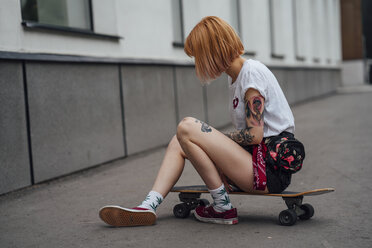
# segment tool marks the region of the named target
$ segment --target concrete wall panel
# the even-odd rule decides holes
[[[208,124],[214,127],[218,128],[226,125],[230,123],[231,121],[228,108],[229,104],[229,91],[227,77],[224,73],[223,75],[209,85],[208,85],[206,90],[207,100],[207,106]]]
[[[289,86],[287,78],[287,74],[285,70],[278,69],[274,68],[269,68],[276,78],[280,86],[286,97],[288,102],[290,102],[289,96],[288,93],[288,88]]]
[[[309,99],[334,92],[340,84],[340,77],[341,73],[340,70],[311,69],[293,69],[271,68],[272,72],[276,77],[289,103],[291,104]]]
[[[175,133],[177,124],[173,76],[173,68],[164,66],[128,66],[122,66],[123,93],[124,97],[125,120],[128,154],[132,154],[162,145],[167,144]]]
[[[284,72],[286,75],[286,83],[287,85],[285,93],[287,97],[287,99],[290,104],[296,101],[297,93],[296,95],[296,90],[298,86],[297,73],[297,71],[286,71]]]
[[[196,76],[194,68],[186,67],[175,67],[175,73],[177,94],[178,108],[178,122],[183,118],[187,116],[191,116],[197,118],[201,120],[206,121],[206,114],[204,109],[205,105],[203,99],[203,88]]]
[[[306,94],[301,90],[305,87],[306,81],[306,71],[302,70],[293,70],[288,73],[288,82],[289,86],[287,90],[289,95],[291,96],[289,102],[291,104],[296,102],[300,99],[302,99],[306,98]]]
[[[337,88],[342,86],[342,76],[340,70],[334,70],[330,73],[332,74],[331,81],[333,85],[333,88]]]
[[[35,183],[59,176],[124,156],[123,127],[122,123],[120,95],[119,74],[118,66],[105,65],[65,64],[27,63],[27,69],[31,130]]]
[[[298,70],[294,71],[294,80],[295,84],[294,95],[294,102],[300,101],[298,100],[306,97],[305,92],[302,90],[300,89],[304,89],[306,86],[306,75],[303,70]]]
[[[311,90],[308,95],[307,97],[309,98],[313,96],[319,96],[323,94],[322,89],[321,81],[322,79],[322,75],[321,77],[322,71],[320,70],[311,70],[311,74],[309,74],[310,82],[311,86]]]
[[[25,103],[22,70],[22,64],[17,62],[10,62],[0,61],[0,146],[0,194],[8,192],[12,190],[27,186],[31,184],[30,167],[27,136],[27,129],[25,109]]]

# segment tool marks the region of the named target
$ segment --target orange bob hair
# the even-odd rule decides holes
[[[209,82],[220,76],[222,72],[229,68],[234,59],[240,56],[244,52],[244,48],[240,39],[232,27],[226,22],[220,18],[215,16],[207,16],[200,21],[192,30],[186,39],[184,50],[187,55],[195,58],[195,64],[197,77],[204,83]]]

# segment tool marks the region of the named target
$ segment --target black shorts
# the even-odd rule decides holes
[[[272,169],[271,166],[266,163],[266,169],[267,187],[270,193],[280,193],[286,189],[290,183],[291,181],[291,174]]]
[[[276,170],[274,169],[274,165],[270,163],[270,161],[266,159],[266,169],[267,187],[270,193],[280,193],[286,189],[288,187],[291,182],[291,174],[281,170],[280,169]],[[287,132],[283,132],[278,136],[287,137],[291,137],[295,136],[291,133]],[[271,148],[267,147],[267,150]],[[267,152],[269,153],[271,151],[270,150]]]
[[[266,182],[269,193],[280,193],[286,189],[289,185],[291,181],[291,174],[279,170],[275,170],[273,165],[272,163],[271,165],[269,160],[265,159],[266,173]],[[251,154],[253,150],[253,146],[241,146]],[[294,135],[288,132],[282,132],[279,136],[287,137],[288,136],[292,136]],[[268,146],[267,149],[271,149]],[[268,155],[267,153],[266,158]],[[269,150],[268,153],[270,152]]]

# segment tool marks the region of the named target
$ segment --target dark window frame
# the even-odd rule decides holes
[[[273,12],[274,14],[273,0],[269,0],[269,15],[270,33],[270,40],[271,56],[273,59],[277,59],[284,60],[285,56],[282,54],[280,54],[276,53],[275,40],[274,25],[274,21]]]
[[[298,32],[297,30],[300,28],[298,28],[297,15],[297,2],[296,0],[292,0],[292,10],[293,28],[294,48],[295,53],[295,57],[297,61],[302,61],[300,62],[306,61],[306,58],[304,56],[300,56],[299,53],[299,42],[297,38]]]
[[[89,29],[69,27],[65,26],[49,24],[42,23],[34,21],[26,20],[23,19],[23,15],[20,16],[22,16],[22,20],[21,24],[25,29],[32,30],[50,31],[54,32],[63,33],[77,34],[80,35],[93,37],[111,39],[117,39],[115,40],[122,39],[122,36],[104,34],[95,32],[94,29],[94,24],[93,7],[92,0],[88,0],[89,6],[90,23],[90,27]],[[21,15],[22,13],[22,8],[21,10]]]
[[[178,11],[179,11],[180,24],[181,34],[181,39],[180,41],[176,41],[172,42],[173,47],[178,48],[184,48],[185,42],[184,25],[184,13],[183,4],[183,0],[175,0],[178,1],[179,7]]]
[[[242,28],[241,11],[240,13],[241,6],[241,2],[240,0],[236,0],[236,4],[237,10],[236,8],[237,14],[237,31],[239,36],[243,43],[242,36]],[[247,56],[254,57],[256,56],[256,52],[251,50],[245,50],[243,53],[243,55]]]

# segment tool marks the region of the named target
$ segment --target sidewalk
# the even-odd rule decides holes
[[[315,208],[314,218],[308,221],[298,221],[296,225],[289,227],[284,227],[277,224],[278,213],[286,208],[281,198],[256,196],[231,196],[232,203],[239,209],[239,224],[232,226],[217,225],[198,222],[192,217],[185,219],[176,219],[172,212],[173,206],[178,203],[178,196],[170,193],[158,211],[157,226],[128,228],[110,228],[98,219],[98,209],[105,204],[119,204],[131,207],[141,202],[151,187],[162,159],[165,149],[163,148],[110,163],[87,171],[6,195],[0,197],[0,247],[90,247],[267,247],[372,247],[372,179],[372,91],[360,92],[349,89],[341,93],[313,101],[295,105],[293,109],[296,121],[296,135],[305,145],[307,153],[304,168],[293,177],[289,190],[302,190],[326,187],[336,187],[336,192],[325,195],[306,197],[304,202],[310,202]],[[178,185],[202,184],[201,180],[188,162]]]

